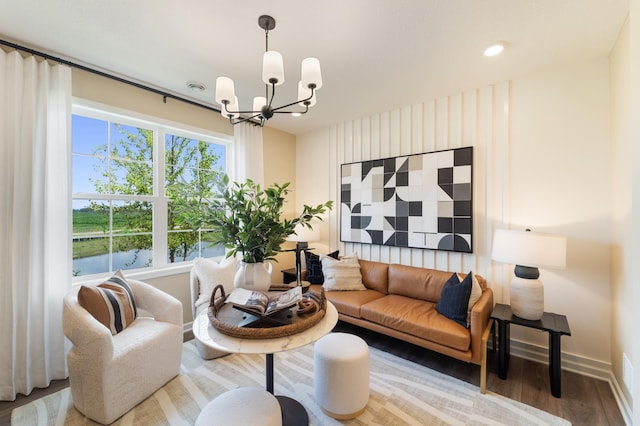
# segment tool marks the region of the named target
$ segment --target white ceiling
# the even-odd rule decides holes
[[[261,78],[261,62],[264,49],[264,31],[256,25],[259,15],[269,14],[277,20],[276,28],[269,34],[270,49],[279,51],[284,56],[286,83],[277,88],[275,107],[295,100],[301,60],[310,55],[320,59],[324,86],[317,92],[318,103],[308,114],[298,118],[278,114],[268,122],[269,126],[297,134],[360,117],[519,77],[537,71],[607,56],[628,13],[629,0],[269,0],[186,0],[0,0],[0,38],[118,74],[214,106],[215,78],[222,75],[233,78],[241,108],[250,108],[253,97],[265,93]],[[482,53],[487,44],[503,39],[509,43],[507,50],[499,57],[485,58]],[[206,84],[206,91],[198,95],[185,86],[190,79]]]

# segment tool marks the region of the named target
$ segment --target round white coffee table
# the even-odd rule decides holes
[[[325,316],[316,324],[310,328],[290,336],[276,338],[260,339],[238,338],[220,332],[211,325],[206,310],[200,313],[193,322],[193,329],[194,337],[205,345],[218,350],[233,353],[258,354],[266,354],[266,390],[274,394],[273,385],[274,353],[302,347],[319,339],[330,332],[335,326],[338,320],[338,313],[334,305],[327,301],[327,310]],[[297,400],[284,396],[276,396],[281,406],[283,421],[282,426],[308,424],[308,415],[304,407]]]

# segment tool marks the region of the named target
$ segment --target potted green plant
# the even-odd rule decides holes
[[[236,286],[266,290],[270,284],[270,264],[266,268],[263,262],[274,260],[288,236],[294,233],[294,228],[299,224],[311,228],[310,222],[315,219],[323,220],[321,215],[332,208],[333,200],[314,206],[304,205],[302,213],[297,217],[290,219],[283,217],[283,210],[286,196],[289,192],[289,183],[272,185],[264,189],[249,178],[244,182],[230,182],[228,175],[223,175],[221,184],[210,203],[199,203],[198,216],[194,221],[197,227],[204,227],[212,229],[212,243],[221,244],[228,249],[226,257],[241,255],[242,263],[236,274]],[[266,285],[264,276],[266,271]]]

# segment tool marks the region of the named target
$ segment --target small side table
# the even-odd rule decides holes
[[[561,339],[562,335],[571,335],[567,317],[563,315],[545,312],[540,320],[533,321],[520,318],[513,314],[510,305],[502,304],[496,304],[490,317],[497,321],[499,337],[498,372],[501,379],[506,379],[509,364],[510,352],[510,324],[514,324],[531,328],[545,331],[549,333],[549,372],[551,392],[554,397],[561,398]]]
[[[284,284],[288,284],[296,281],[296,268],[290,268],[288,269],[281,270],[281,271],[283,275],[283,282]]]

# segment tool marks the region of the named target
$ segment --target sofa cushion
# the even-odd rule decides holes
[[[325,278],[323,285],[325,291],[340,291],[367,290],[362,281],[362,276],[360,270],[360,265],[358,261],[357,255],[353,254],[352,255],[343,257],[340,261],[328,256],[321,256],[323,272]]]
[[[324,281],[324,276],[322,270],[322,264],[320,258],[320,256],[315,254],[308,250],[304,250],[305,259],[306,267],[306,279],[309,283],[314,284],[322,284]],[[328,256],[338,260],[339,254],[339,250],[330,253],[326,256]]]
[[[441,293],[445,283],[451,276],[451,272],[447,272],[436,270],[397,264],[391,264],[389,267],[389,277],[388,290],[389,294],[395,294],[435,303],[439,301]]]
[[[111,331],[112,335],[120,333],[127,327],[133,323],[137,316],[137,310],[133,292],[122,272],[119,269],[112,277],[97,286],[81,286],[78,292],[78,303],[92,315],[97,320]]]
[[[384,297],[385,295],[375,290],[368,289],[363,291],[325,291],[326,298],[335,305],[336,309],[342,314],[357,318],[361,318],[361,306],[374,300]],[[312,285],[310,288],[311,291],[320,292],[321,286],[319,285]]]
[[[436,305],[436,309],[439,313],[452,320],[466,327],[467,325],[468,306],[472,287],[472,273],[468,274],[461,283],[457,274],[453,273],[443,288],[440,299]]]
[[[361,307],[361,317],[369,321],[430,341],[462,351],[470,350],[471,337],[467,328],[445,317],[437,312],[434,303],[427,302],[408,297],[391,294],[372,301]]]
[[[360,259],[359,260],[363,284],[369,289],[375,290],[383,294],[388,294],[388,274],[389,264],[380,262],[371,261]]]

